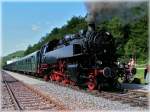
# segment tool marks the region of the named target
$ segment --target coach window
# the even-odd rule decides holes
[[[30,62],[34,63],[35,59],[35,57],[33,56],[31,57],[32,61]]]
[[[29,58],[29,63],[32,63],[32,57]]]
[[[28,60],[28,63],[30,63],[30,57]]]

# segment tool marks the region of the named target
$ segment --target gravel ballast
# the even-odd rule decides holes
[[[104,110],[117,111],[115,110],[122,111],[147,111],[140,107],[132,107],[128,104],[122,104],[121,102],[117,101],[111,101],[111,100],[100,97],[96,97],[96,96],[85,93],[75,90],[74,90],[70,88],[64,87],[54,84],[48,82],[40,81],[41,80],[31,78],[27,76],[24,76],[18,73],[8,72],[7,70],[7,74],[8,73],[19,80],[23,81],[25,83],[30,84],[42,91],[45,92],[55,100],[56,100],[63,103],[65,106],[71,110]]]

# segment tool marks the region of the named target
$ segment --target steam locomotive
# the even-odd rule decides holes
[[[95,25],[93,24],[89,24],[87,32],[86,30],[83,30],[79,32],[80,33],[70,35],[66,35],[63,39],[57,40],[59,39],[55,39],[47,43],[39,50],[14,62],[5,66],[4,69],[10,70],[18,72],[23,72],[29,74],[34,74],[32,75],[43,77],[47,82],[48,80],[57,81],[65,84],[69,84],[76,85],[82,87],[86,87],[90,90],[98,89],[101,90],[105,88],[107,86],[114,88],[118,88],[120,87],[120,83],[118,82],[118,78],[122,76],[127,76],[127,74],[135,74],[133,68],[125,68],[125,66],[121,66],[116,63],[117,61],[115,41],[112,35],[108,32],[104,30],[96,31],[95,29]]]

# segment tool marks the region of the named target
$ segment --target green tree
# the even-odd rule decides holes
[[[24,53],[24,55],[28,55],[28,54],[32,53],[32,46],[30,44],[27,48],[27,49]]]

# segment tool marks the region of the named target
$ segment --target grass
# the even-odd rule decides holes
[[[139,78],[140,79],[142,84],[146,83],[145,82],[144,77],[144,68],[137,68],[137,72],[134,77],[137,78]]]

